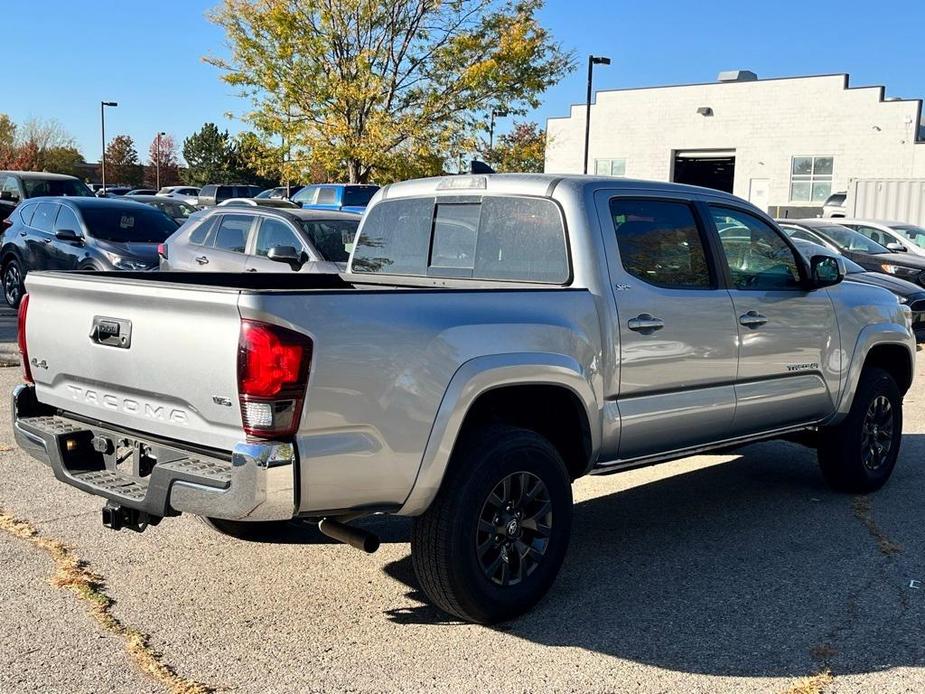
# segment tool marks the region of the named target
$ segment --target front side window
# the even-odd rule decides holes
[[[730,271],[734,288],[742,290],[769,290],[794,289],[800,287],[800,276],[794,252],[777,231],[760,219],[744,211],[711,206],[711,213],[715,224],[718,229],[722,248]]]
[[[834,158],[826,156],[796,156],[792,158],[791,173],[790,198],[791,202],[799,202],[823,205],[832,193],[832,186]]]
[[[691,207],[687,203],[651,200],[636,200],[613,198],[610,203],[620,258],[624,269],[633,276],[655,286],[676,289],[707,289],[713,286],[704,245]]]
[[[255,252],[257,256],[266,257],[272,247],[292,247],[298,252],[302,250],[302,244],[288,224],[280,220],[266,218],[261,221],[257,236]]]
[[[81,227],[76,215],[71,209],[65,206],[60,207],[54,227],[55,232],[65,230],[72,231],[79,235],[82,235]]]
[[[244,215],[223,215],[213,236],[213,247],[217,249],[235,253],[244,253],[246,245],[248,233],[252,223],[252,217]]]
[[[595,162],[595,174],[599,176],[605,176],[624,177],[626,169],[626,159],[597,159]]]

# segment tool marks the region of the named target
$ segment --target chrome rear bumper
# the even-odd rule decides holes
[[[186,450],[177,445],[145,440],[143,434],[138,436],[81,421],[55,412],[37,402],[33,386],[18,385],[12,395],[12,424],[17,444],[32,456],[51,467],[58,480],[87,492],[155,516],[165,516],[185,512],[203,516],[235,520],[285,520],[293,517],[296,508],[295,483],[296,452],[292,443],[242,442],[234,446],[230,459],[205,455]],[[118,451],[134,449],[131,461],[117,462]]]

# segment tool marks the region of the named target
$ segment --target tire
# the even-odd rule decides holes
[[[470,622],[490,624],[508,620],[526,612],[542,598],[553,583],[565,556],[572,523],[572,495],[569,475],[558,451],[543,437],[532,431],[506,426],[493,425],[478,430],[464,440],[454,455],[440,491],[426,512],[412,521],[411,555],[416,577],[429,599],[442,610]],[[512,501],[512,507],[497,502],[503,497]]]
[[[2,279],[4,298],[7,304],[14,309],[18,309],[19,304],[25,292],[23,282],[24,276],[20,262],[14,257],[9,260],[4,264],[2,272]]]
[[[840,424],[821,431],[818,452],[819,465],[824,479],[833,490],[859,494],[877,491],[887,482],[895,466],[902,440],[902,396],[896,383],[888,372],[879,368],[866,368],[862,373],[849,414]]]

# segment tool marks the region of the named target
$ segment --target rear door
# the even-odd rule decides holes
[[[247,246],[250,232],[255,220],[255,215],[236,213],[221,215],[210,234],[211,247],[202,247],[202,255],[195,259],[197,263],[209,271],[230,272],[244,272],[247,259],[245,253]],[[204,263],[201,258],[206,258]]]
[[[798,251],[777,228],[751,211],[733,206],[710,204],[707,213],[719,232],[721,254],[737,321],[739,348],[739,365],[735,388],[737,404],[733,428],[740,436],[820,419],[834,411],[840,372],[840,341],[833,305],[826,289],[809,291],[803,286]]]
[[[704,223],[692,198],[616,197],[603,191],[596,196],[602,225],[612,286],[618,314],[620,361],[619,411],[621,427],[618,457],[623,460],[664,453],[726,438],[734,416],[737,357],[737,333],[730,294],[722,287]]]

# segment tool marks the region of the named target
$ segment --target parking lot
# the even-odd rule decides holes
[[[757,444],[731,455],[707,455],[615,476],[581,479],[576,485],[576,529],[564,569],[550,595],[529,615],[496,629],[456,623],[422,601],[410,563],[406,520],[366,521],[382,535],[383,547],[372,557],[324,539],[312,526],[298,526],[272,542],[241,542],[215,534],[192,517],[172,518],[142,534],[108,531],[99,523],[100,500],[55,482],[50,472],[14,447],[4,401],[0,443],[0,691],[99,691],[101,681],[111,691],[368,691],[395,690],[510,691],[639,691],[896,692],[925,690],[925,534],[923,530],[925,423],[921,408],[925,387],[923,367],[906,401],[906,433],[900,463],[888,487],[867,499],[836,495],[823,486],[811,451],[785,443]],[[78,559],[100,578],[90,593],[66,577]],[[0,369],[0,391],[8,392],[19,379],[18,368]]]

